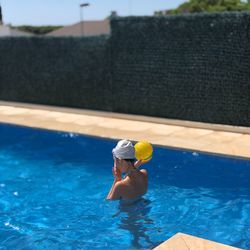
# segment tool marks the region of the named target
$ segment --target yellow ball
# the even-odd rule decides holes
[[[153,153],[153,148],[151,144],[149,142],[145,141],[140,141],[136,143],[134,147],[135,149],[135,155],[137,160],[147,161],[151,160]]]

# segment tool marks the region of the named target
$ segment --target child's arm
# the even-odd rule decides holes
[[[113,170],[114,180],[114,181],[110,190],[108,194],[106,199],[111,199],[112,195],[113,196],[115,184],[120,181],[122,180],[121,174],[120,172],[116,167],[115,165],[112,170]]]
[[[109,193],[106,199],[111,200],[117,200],[121,199],[122,195],[122,182],[120,181],[116,182],[114,182],[110,192]]]

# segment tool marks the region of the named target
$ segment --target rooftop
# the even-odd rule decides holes
[[[82,28],[84,31],[84,36],[92,36],[109,34],[110,32],[110,23],[108,19],[107,20],[93,21],[87,21],[81,22],[68,26],[66,26],[60,29],[58,29],[54,31],[47,34],[47,36],[82,36]]]

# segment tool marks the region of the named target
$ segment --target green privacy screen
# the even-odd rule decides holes
[[[108,109],[109,102],[108,98],[110,94],[105,92],[109,90],[107,68],[108,65],[104,63],[107,59],[106,50],[107,39],[104,37],[84,38],[28,38],[10,38],[0,39],[0,99],[4,100],[35,103],[73,107],[92,109]]]
[[[162,17],[132,17],[115,19],[111,21],[112,32],[110,37],[70,38],[10,38],[0,39],[0,99],[5,100],[36,103],[110,111],[196,121],[246,126],[250,126],[250,13],[225,13],[223,14],[209,14],[181,15]]]
[[[114,111],[188,120],[250,126],[250,14],[232,14],[215,14],[183,15],[164,17],[136,17],[117,20],[112,22],[112,75],[113,90],[116,95],[116,100],[113,107]]]

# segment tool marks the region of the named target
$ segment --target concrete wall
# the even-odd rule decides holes
[[[10,36],[10,30],[8,26],[6,26],[0,25],[0,37],[9,36]]]

